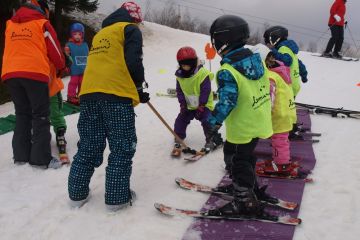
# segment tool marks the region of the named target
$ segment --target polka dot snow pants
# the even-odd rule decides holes
[[[130,196],[130,178],[132,170],[132,159],[135,153],[137,141],[135,127],[135,115],[133,106],[130,104],[116,102],[103,101],[82,101],[80,107],[80,115],[78,125],[78,130],[80,137],[80,142],[77,154],[74,156],[74,160],[71,166],[68,182],[68,190],[70,199],[76,201],[86,199],[89,193],[89,184],[95,168],[99,167],[103,161],[103,156],[107,138],[109,143],[110,153],[106,170],[105,193],[105,203],[109,205],[117,205],[129,202]]]

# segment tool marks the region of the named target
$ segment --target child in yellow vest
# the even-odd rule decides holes
[[[177,81],[176,89],[177,93],[177,97],[180,104],[180,112],[175,121],[174,131],[181,139],[185,139],[186,135],[186,128],[194,118],[201,122],[206,139],[206,143],[202,151],[207,152],[214,149],[218,145],[222,144],[221,136],[219,134],[213,141],[208,138],[208,133],[209,127],[207,120],[210,115],[212,110],[214,109],[213,96],[211,89],[211,81],[215,75],[201,65],[198,64],[198,58],[195,50],[190,47],[183,47],[178,50],[177,56],[177,60],[179,64],[179,68],[175,73]],[[181,152],[181,147],[179,143],[175,142],[175,146],[172,155],[177,157]]]
[[[262,44],[259,44],[253,47],[252,52],[260,54],[260,55],[269,70],[270,90],[270,94],[272,102],[272,124],[274,133],[271,138],[273,151],[272,157],[273,161],[267,161],[265,169],[266,173],[286,175],[291,174],[292,168],[290,160],[290,154],[289,133],[297,119],[294,99],[294,95],[292,90],[291,83],[290,68],[286,66],[281,62],[276,60],[270,49],[266,46]]]

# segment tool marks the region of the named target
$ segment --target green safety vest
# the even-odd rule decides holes
[[[183,78],[177,77],[177,81],[178,81],[183,92],[184,93],[187,104],[187,109],[191,110],[195,110],[198,108],[199,104],[200,92],[200,88],[203,81],[208,77],[212,80],[213,80],[214,76],[214,74],[208,70],[203,67],[201,67],[197,73],[192,76],[188,78]],[[205,106],[212,111],[214,108],[213,94],[212,91],[211,91],[207,102]]]
[[[252,80],[248,79],[240,73],[229,64],[223,64],[219,71],[224,70],[229,71],[237,82],[238,90],[238,97],[236,106],[225,120],[226,132],[226,138],[228,142],[235,144],[244,144],[248,143],[255,138],[260,138],[264,139],[269,138],[272,134],[271,110],[270,91],[270,85],[267,68],[265,70],[265,74],[260,80]]]
[[[274,133],[282,133],[290,131],[293,127],[293,125],[297,120],[296,110],[293,92],[291,86],[287,84],[279,74],[275,72],[269,71],[269,78],[275,82],[276,86],[276,93],[272,111],[272,124]]]
[[[295,98],[296,97],[301,87],[300,80],[299,67],[298,56],[289,48],[285,46],[281,46],[283,47],[280,47],[279,52],[283,54],[288,54],[290,55],[292,59],[292,63],[290,67],[291,76],[292,82],[292,87]]]

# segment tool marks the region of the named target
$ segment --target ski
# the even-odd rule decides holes
[[[300,131],[295,133],[296,134],[297,134],[301,136],[306,136],[315,137],[319,137],[323,135],[321,133],[317,133],[308,131]]]
[[[297,106],[304,109],[307,109],[308,112],[312,114],[327,114],[333,116],[331,117],[346,118],[353,118],[360,119],[360,111],[348,110],[347,110],[343,108],[334,108],[321,106],[308,104],[300,103],[296,103]]]
[[[338,58],[325,56],[321,54],[312,54],[312,56],[320,57],[325,58],[331,59],[344,61],[351,62],[351,61],[355,62],[359,61],[359,58],[346,57]]]
[[[205,193],[212,194],[214,194],[224,199],[225,200],[231,201],[234,197],[226,193],[218,191],[216,190],[218,189],[212,187],[196,183],[189,181],[183,178],[176,178],[175,181],[178,186],[183,189],[188,190]],[[299,205],[296,203],[287,201],[272,197],[273,201],[274,202],[262,201],[262,202],[270,206],[276,206],[285,209],[290,210],[294,210]]]
[[[60,155],[59,153],[59,158],[63,165],[64,164],[70,164],[70,160],[67,154],[68,153],[61,153]]]
[[[291,139],[293,138],[289,139],[291,142],[300,142],[298,143],[307,142],[314,143],[318,143],[321,141],[318,139]]]
[[[164,93],[158,92],[157,91],[156,96],[161,97],[166,97],[175,98],[178,96],[175,94],[176,95]]]
[[[62,135],[58,136],[56,136],[57,147],[58,147],[59,158],[63,165],[64,164],[69,164],[70,162],[70,160],[67,154],[66,149],[66,144],[67,144],[63,133]]]
[[[180,148],[174,148],[171,153],[171,156],[175,158],[179,158],[180,157],[182,153],[182,149]]]
[[[285,179],[294,180],[301,180],[305,182],[313,182],[313,179],[307,177],[308,173],[303,172],[299,171],[299,168],[301,167],[295,168],[295,172],[293,172],[289,175],[281,175],[273,173],[269,173],[265,172],[263,166],[257,165],[256,166],[256,170],[255,168],[256,174],[257,176],[267,178]]]
[[[179,209],[175,208],[159,203],[155,203],[154,206],[159,212],[165,215],[170,216],[192,217],[196,218],[225,220],[246,221],[256,221],[281,224],[297,226],[301,223],[301,219],[292,217],[288,215],[280,216],[272,215],[265,213],[259,216],[233,215],[235,216],[222,216],[212,215],[207,211],[197,211],[185,209]]]
[[[198,152],[198,153],[187,156],[184,157],[184,160],[192,162],[195,162],[199,160],[203,157],[209,153],[205,151],[202,150],[204,149],[200,150],[200,152]]]

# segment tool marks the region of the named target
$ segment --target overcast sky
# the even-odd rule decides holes
[[[329,16],[329,10],[334,0],[301,0],[299,1],[289,0],[203,0],[173,0],[172,2],[179,5],[180,11],[186,11],[186,6],[192,16],[210,23],[218,16],[224,14],[235,14],[240,16],[248,21],[253,31],[258,28],[262,29],[262,25],[267,22],[271,25],[279,24],[283,25],[289,29],[291,37],[299,42],[319,41],[320,36],[327,31],[327,24]],[[356,40],[356,44],[360,47],[360,0],[349,0],[347,3],[347,11],[346,18],[349,23],[349,28]],[[107,14],[113,11],[115,8],[120,6],[125,1],[113,0],[99,0],[100,4],[100,12]],[[151,9],[162,9],[168,0],[134,0],[143,8],[143,12],[146,13],[147,2],[150,2]],[[348,30],[346,30],[345,35],[346,40],[353,45],[353,41]],[[328,39],[322,39],[321,44],[325,45]],[[207,7],[207,5],[211,6],[214,8]],[[316,31],[308,30],[312,29]]]

